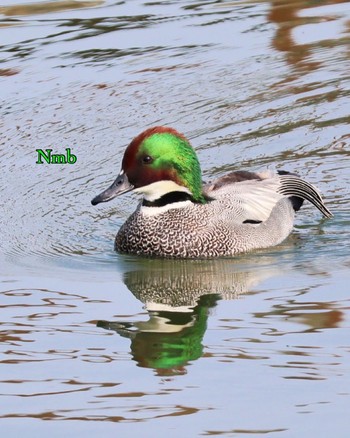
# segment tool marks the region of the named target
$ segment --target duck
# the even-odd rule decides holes
[[[314,186],[297,175],[285,170],[256,172],[241,170],[233,171],[208,183],[203,184],[200,164],[195,151],[186,137],[173,128],[165,126],[156,126],[147,129],[133,139],[125,150],[119,175],[107,189],[92,199],[92,206],[109,201],[120,195],[132,191],[143,196],[136,209],[121,227],[115,238],[115,250],[120,253],[151,257],[191,259],[233,257],[238,254],[271,247],[278,245],[286,239],[292,231],[296,212],[300,209],[305,200],[314,205],[324,217],[329,218],[333,216],[325,205],[319,192]]]

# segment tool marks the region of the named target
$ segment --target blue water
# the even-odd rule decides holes
[[[350,261],[349,204],[350,197],[349,62],[350,2],[320,1],[315,5],[301,0],[290,2],[163,2],[67,1],[37,2],[3,1],[0,7],[0,152],[0,304],[2,308],[1,338],[0,427],[7,436],[58,436],[74,432],[110,436],[121,435],[219,436],[347,437],[350,431],[347,416],[350,407],[349,276]],[[172,126],[187,135],[198,153],[205,180],[232,170],[284,169],[297,172],[319,188],[335,218],[326,221],[307,203],[298,214],[294,232],[281,246],[228,260],[198,261],[147,260],[114,253],[113,236],[138,203],[137,196],[128,194],[108,204],[92,207],[89,200],[112,182],[119,171],[123,150],[133,137],[146,128],[158,124]],[[36,165],[38,147],[63,153],[68,146],[78,158],[75,165]]]

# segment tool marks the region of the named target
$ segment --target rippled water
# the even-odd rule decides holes
[[[349,299],[350,237],[349,227],[350,156],[350,2],[337,1],[205,1],[129,2],[61,0],[36,2],[2,1],[0,8],[0,150],[0,238],[1,346],[0,429],[9,436],[76,433],[151,436],[165,432],[168,436],[246,435],[347,437],[349,432],[350,385]],[[230,260],[196,261],[147,260],[115,254],[113,250],[113,236],[138,201],[132,194],[93,209],[89,201],[112,181],[118,173],[123,150],[133,136],[155,124],[171,125],[187,135],[198,152],[206,180],[234,169],[260,170],[269,167],[296,171],[320,188],[335,218],[326,221],[308,204],[299,212],[294,233],[281,246]],[[67,147],[78,157],[75,165],[37,165],[37,148],[63,153]]]

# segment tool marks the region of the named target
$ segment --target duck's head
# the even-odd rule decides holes
[[[144,195],[145,199],[152,202],[171,192],[183,192],[189,194],[194,202],[204,203],[205,199],[202,192],[201,172],[199,163],[195,152],[188,140],[174,129],[167,127],[153,127],[143,132],[131,141],[124,154],[121,171],[111,186],[91,201],[94,206],[101,202],[106,202],[123,193],[133,190]]]

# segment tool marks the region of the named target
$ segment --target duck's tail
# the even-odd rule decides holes
[[[327,219],[333,216],[332,214],[325,205],[320,194],[316,188],[312,185],[306,181],[297,176],[284,171],[279,171],[281,185],[278,192],[286,196],[290,196],[293,206],[296,211],[301,207],[303,200],[306,200],[313,204]]]

